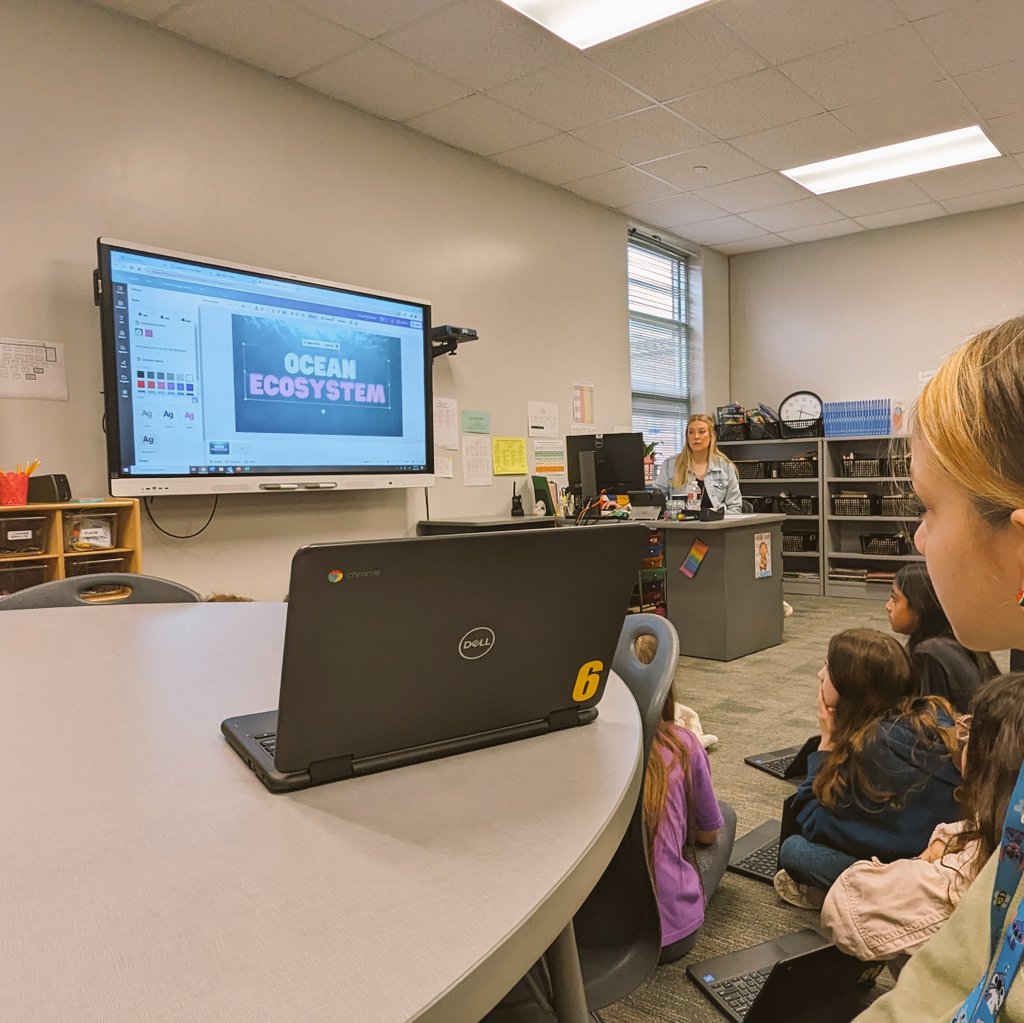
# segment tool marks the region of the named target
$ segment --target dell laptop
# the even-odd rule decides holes
[[[814,735],[803,744],[751,755],[744,758],[745,763],[777,778],[799,784],[807,775],[809,753],[817,751],[820,741],[820,735]]]
[[[863,962],[845,954],[814,931],[806,929],[752,947],[690,965],[687,970],[691,978],[723,1014],[735,1023],[849,1023],[866,1008],[871,999],[870,989],[885,964],[878,962]]]
[[[736,840],[733,846],[727,869],[738,874],[771,884],[779,868],[778,861],[780,838],[781,820],[769,820]]]
[[[290,791],[589,723],[595,719],[631,595],[648,542],[646,526],[619,522],[595,527],[493,532],[310,546],[298,550],[292,562],[278,710],[226,719],[221,726],[226,739],[271,791]]]

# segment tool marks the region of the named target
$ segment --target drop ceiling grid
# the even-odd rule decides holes
[[[220,53],[305,85],[328,96],[620,211],[630,217],[731,254],[1022,201],[1024,187],[1024,4],[1011,0],[722,0],[581,54],[496,0],[93,0]],[[993,160],[815,198],[779,174],[779,169],[969,124],[980,123],[1007,155]]]

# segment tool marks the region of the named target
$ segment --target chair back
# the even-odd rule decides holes
[[[39,584],[0,598],[0,610],[9,610],[118,604],[163,603],[194,603],[203,600],[199,593],[181,584],[161,578],[132,573],[105,573],[76,577]]]
[[[574,926],[589,1010],[596,1010],[620,1000],[636,989],[657,967],[661,950],[660,914],[648,860],[642,790],[625,835],[605,872],[574,918]],[[679,642],[675,627],[664,617],[652,614],[628,615],[623,625],[612,667],[630,690],[639,708],[643,729],[643,769],[644,777],[656,730],[678,664]],[[658,641],[657,651],[650,665],[642,663],[635,654],[636,638],[649,633]]]

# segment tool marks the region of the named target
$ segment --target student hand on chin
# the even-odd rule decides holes
[[[826,704],[823,691],[823,686],[819,685],[817,696],[817,714],[821,738],[818,749],[823,752],[832,750],[832,735],[835,725],[835,713],[834,708]]]

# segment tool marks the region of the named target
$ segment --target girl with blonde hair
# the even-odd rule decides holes
[[[735,465],[718,449],[714,421],[704,413],[690,416],[687,424],[686,445],[679,454],[664,459],[654,485],[670,498],[694,493],[702,508],[724,509],[729,512],[741,512],[742,500]]]

